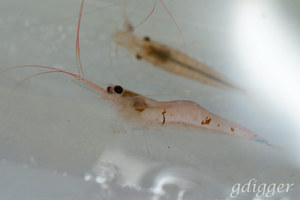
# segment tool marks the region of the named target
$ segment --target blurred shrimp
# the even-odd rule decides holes
[[[78,22],[76,41],[76,55],[78,74],[68,72],[57,68],[37,65],[27,65],[11,67],[1,72],[2,73],[5,71],[18,68],[39,68],[48,71],[44,71],[30,76],[22,80],[19,84],[26,80],[39,75],[51,73],[62,73],[75,78],[75,81],[84,87],[93,91],[102,96],[104,100],[108,101],[127,122],[135,124],[143,125],[147,127],[160,126],[160,127],[175,126],[188,127],[207,130],[213,132],[242,138],[268,144],[268,141],[262,138],[250,130],[234,122],[225,119],[210,112],[195,102],[183,100],[167,101],[162,102],[151,99],[117,85],[110,85],[105,88],[102,87],[84,77],[84,73],[80,58],[79,35],[80,25],[84,1],[82,0],[80,8],[80,12]]]
[[[124,15],[125,20],[124,21],[123,30],[117,31],[113,36],[116,44],[122,46],[132,52],[138,60],[144,60],[150,63],[159,68],[171,73],[191,79],[209,85],[219,88],[232,90],[237,91],[240,93],[246,93],[243,89],[239,87],[232,81],[216,71],[186,54],[168,46],[152,40],[149,36],[139,37],[133,34],[134,26],[131,25],[126,15]],[[176,25],[177,29],[180,31],[179,27],[176,23],[173,17],[171,16],[173,21]],[[142,22],[149,18],[149,15],[153,13],[153,10]],[[183,38],[182,34],[183,33],[179,32],[182,38]],[[167,10],[169,15],[170,15],[169,11]]]

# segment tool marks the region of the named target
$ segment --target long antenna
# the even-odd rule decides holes
[[[174,17],[170,11],[167,7],[163,2],[164,1],[160,0],[159,1],[165,10],[166,10],[167,14],[168,14],[175,25],[184,44],[185,47],[186,45],[186,44],[181,30]]]
[[[154,3],[154,4],[150,12],[141,22],[134,26],[134,28],[136,28],[142,24],[146,21],[148,20],[155,10],[156,6],[156,4],[157,0],[155,0]]]
[[[82,0],[81,3],[79,15],[78,22],[77,30],[76,45],[76,62],[78,70],[78,74],[82,79],[84,76],[84,74],[81,61],[80,55],[79,38],[79,33],[81,20],[83,8],[84,2],[84,0]]]
[[[160,4],[162,5],[164,9],[167,13],[168,15],[171,19],[174,24],[175,24],[177,31],[178,32],[181,39],[183,43],[185,48],[186,48],[186,43],[182,32],[174,17],[170,11],[162,0],[159,0]],[[134,28],[136,28],[141,25],[151,17],[154,12],[156,8],[156,6],[157,0],[155,0],[154,3],[154,4],[150,12],[141,22],[134,26]]]

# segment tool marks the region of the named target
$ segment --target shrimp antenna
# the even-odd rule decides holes
[[[186,44],[181,30],[174,17],[167,7],[163,2],[164,1],[160,0],[159,1],[162,5],[163,7],[166,11],[175,25],[179,34],[180,34],[180,36],[184,44],[185,47],[186,45]]]
[[[159,1],[171,19],[173,23],[174,23],[179,34],[184,44],[185,47],[186,45],[185,40],[183,36],[182,32],[174,17],[167,7],[163,2],[164,1],[160,0]],[[152,16],[153,12],[155,11],[157,0],[155,0],[154,3],[154,4],[150,12],[141,22],[134,26],[134,28],[135,28],[141,25]]]
[[[116,6],[118,6],[122,4],[124,2],[119,2],[112,4],[101,7],[98,7],[92,10],[85,12],[82,13],[82,16],[85,16],[102,10]],[[38,24],[37,26],[50,24],[63,21],[69,20],[75,18],[76,18],[79,16],[77,15],[73,15],[75,16],[70,16],[56,19],[44,22],[42,24]]]
[[[79,38],[79,33],[81,20],[83,8],[84,2],[84,0],[82,0],[81,3],[79,15],[78,20],[77,32],[76,43],[76,63],[78,70],[78,75],[83,78],[84,76],[84,74],[81,61],[80,55]]]
[[[134,28],[136,28],[141,25],[147,20],[151,17],[149,16],[152,16],[153,12],[155,11],[157,0],[155,0],[154,3],[154,4],[151,11],[150,12],[141,22],[134,26]]]
[[[60,72],[62,71],[58,71],[54,70],[56,71],[50,71],[40,72],[27,77],[17,83],[13,88],[11,92],[12,93],[25,81],[34,77],[37,76],[44,74],[59,72]]]
[[[60,69],[58,68],[45,66],[39,65],[22,65],[18,66],[13,66],[0,71],[0,75],[5,72],[8,71],[15,69],[22,68],[39,68],[48,69],[59,72],[67,74],[74,77],[75,78],[80,78],[80,76],[76,74],[71,73]]]
[[[46,71],[37,73],[33,75],[27,77],[17,83],[12,90],[12,94],[14,92],[16,88],[20,86],[23,82],[36,76],[43,75],[41,74],[56,73],[63,73],[71,76],[77,79],[82,78],[79,75],[68,72],[57,68],[45,66],[37,65],[23,65],[19,66],[15,66],[7,68],[1,71],[0,70],[0,75],[5,72],[8,71],[15,69],[22,68],[31,68],[29,67],[36,68],[41,68],[50,70],[52,71]]]
[[[19,66],[13,66],[5,69],[1,71],[0,70],[0,75],[5,72],[8,71],[15,69],[22,68],[40,68],[52,70],[54,72],[59,72],[70,75],[71,76],[78,79],[79,77],[80,79],[80,76],[76,74],[69,72],[63,70],[58,68],[45,66],[39,65],[23,65]]]

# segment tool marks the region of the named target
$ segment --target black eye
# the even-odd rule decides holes
[[[146,36],[144,38],[145,41],[149,42],[150,41],[150,37]]]
[[[120,86],[118,85],[114,87],[114,91],[118,94],[121,94],[123,92],[123,88]]]
[[[139,60],[142,59],[142,56],[138,54],[136,54],[136,58]]]

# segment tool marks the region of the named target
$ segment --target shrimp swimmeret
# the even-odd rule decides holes
[[[96,92],[104,97],[103,99],[111,103],[117,110],[120,115],[129,122],[147,125],[158,125],[164,127],[167,125],[177,125],[185,127],[191,127],[205,129],[214,132],[238,137],[256,141],[267,144],[268,142],[250,130],[238,124],[222,118],[210,112],[196,103],[191,101],[182,100],[168,101],[162,102],[154,100],[125,89],[118,85],[109,85],[106,89],[85,78],[80,58],[79,39],[79,32],[84,0],[82,0],[78,23],[76,45],[76,54],[78,70],[78,74],[68,72],[57,68],[37,65],[31,65],[17,66],[6,69],[5,71],[11,69],[33,67],[48,70],[33,75],[24,79],[20,83],[28,79],[42,74],[53,73],[63,73],[72,77],[83,86]]]

